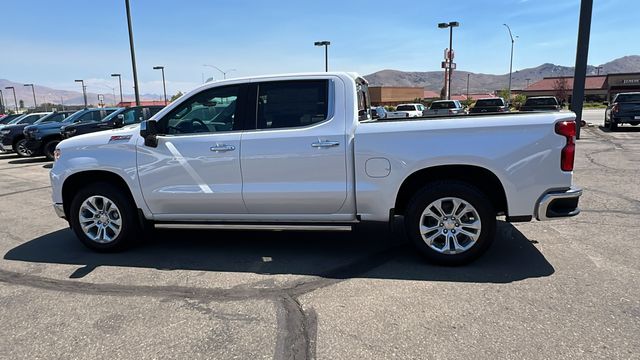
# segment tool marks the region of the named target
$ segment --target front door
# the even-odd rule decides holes
[[[242,148],[241,159],[243,178],[243,199],[250,214],[282,214],[281,220],[295,219],[296,215],[313,214],[336,214],[340,212],[347,199],[347,139],[345,135],[345,121],[333,113],[335,88],[332,80],[328,79],[311,80],[261,82],[252,88],[253,100],[257,97],[255,130],[245,131],[242,137]],[[338,105],[345,108],[343,103]]]
[[[145,202],[157,219],[162,219],[162,215],[173,214],[181,214],[171,219],[194,220],[216,219],[216,214],[242,214],[247,212],[242,200],[242,180],[240,167],[241,135],[240,106],[235,106],[241,102],[245,90],[245,86],[225,86],[202,91],[187,99],[170,112],[158,120],[158,147],[145,147],[143,138],[138,145],[138,174]]]

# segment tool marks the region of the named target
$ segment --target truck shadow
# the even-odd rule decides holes
[[[100,266],[151,268],[162,270],[190,270],[220,272],[247,272],[263,274],[289,274],[319,276],[329,278],[368,278],[410,280],[492,283],[507,283],[524,279],[549,276],[554,273],[554,269],[528,238],[510,224],[499,221],[496,241],[486,254],[472,264],[460,267],[445,267],[430,265],[407,243],[398,244],[384,228],[360,229],[353,233],[319,232],[218,231],[170,230],[158,231],[151,241],[122,253],[108,254],[96,253],[86,249],[69,229],[60,230],[37,238],[15,247],[5,254],[4,259],[28,262],[76,265],[83,266],[71,274],[69,278],[81,278]]]

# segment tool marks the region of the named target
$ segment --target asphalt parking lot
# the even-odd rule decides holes
[[[603,110],[588,110],[583,118],[595,126],[585,127],[578,145],[574,182],[586,190],[581,200],[582,215],[566,220],[517,224],[499,223],[498,237],[487,254],[471,265],[452,269],[426,264],[409,245],[393,242],[383,229],[364,228],[352,233],[335,233],[215,231],[160,231],[152,241],[121,254],[96,254],[83,247],[51,207],[48,170],[52,164],[41,159],[21,159],[8,153],[0,156],[0,359],[70,358],[301,359],[384,359],[388,358],[479,359],[640,358],[640,185],[640,127],[625,127],[614,133],[601,129]]]

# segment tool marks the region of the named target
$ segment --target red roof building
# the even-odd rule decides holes
[[[585,97],[586,101],[602,101],[606,100],[610,101],[615,94],[622,92],[627,92],[640,91],[640,73],[614,73],[610,74],[597,76],[587,76],[585,80]],[[566,77],[547,77],[530,85],[520,92],[527,96],[557,96],[563,87],[567,93],[567,101],[570,101],[574,80],[570,75]]]

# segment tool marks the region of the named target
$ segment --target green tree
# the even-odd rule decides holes
[[[516,94],[513,99],[512,104],[516,109],[520,109],[520,108],[524,103],[526,100],[526,96],[522,94]]]
[[[500,90],[497,92],[497,96],[500,97],[501,97],[507,101],[509,101],[509,90],[505,88],[505,89]]]
[[[170,98],[170,102],[173,102],[174,101],[183,95],[184,94],[180,91],[177,92],[177,93]]]

